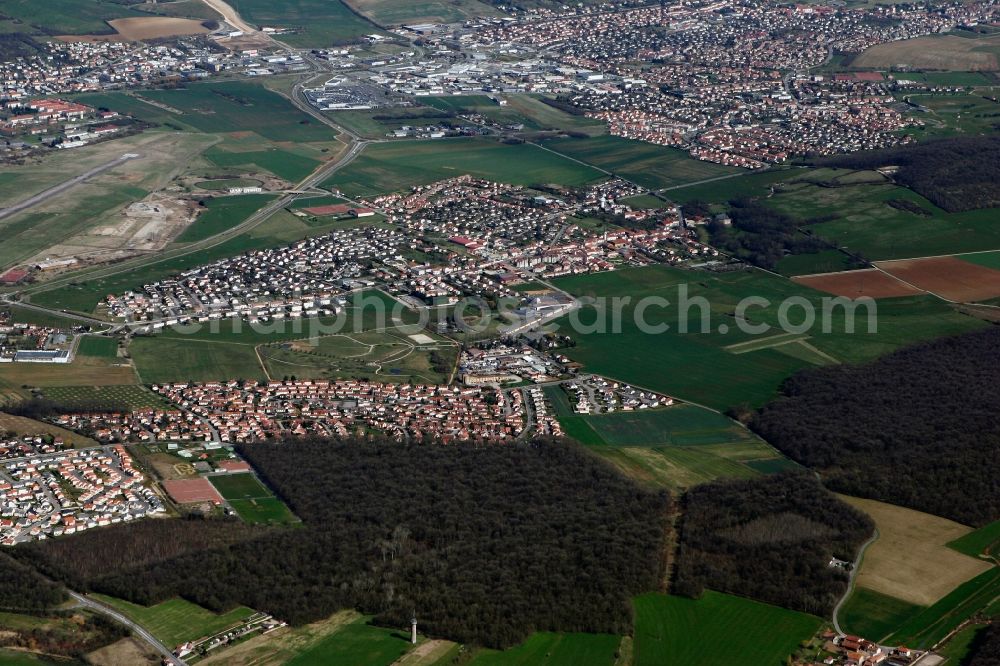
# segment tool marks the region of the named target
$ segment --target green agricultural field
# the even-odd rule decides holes
[[[409,636],[397,631],[370,625],[364,617],[331,634],[287,662],[287,666],[319,666],[323,664],[350,664],[354,666],[388,666],[410,650]]]
[[[135,385],[123,385],[121,386],[54,386],[43,389],[43,396],[64,408],[79,411],[131,411],[148,408],[169,409],[172,405],[156,394],[141,386]]]
[[[396,0],[344,0],[347,4],[379,24],[391,26],[395,25],[430,22],[447,23],[455,23],[482,16],[495,16],[499,13],[487,3],[479,0],[409,0],[401,3]]]
[[[935,652],[948,660],[944,662],[950,666],[966,666],[973,650],[973,646],[977,644],[977,637],[988,626],[983,624],[970,624],[959,631],[942,647]]]
[[[168,600],[156,605],[147,607],[103,595],[92,595],[98,600],[115,608],[145,628],[168,647],[176,646],[223,630],[254,614],[254,610],[244,607],[238,607],[224,614],[216,614],[190,602],[177,598]]]
[[[214,133],[239,132],[254,132],[272,141],[281,142],[327,142],[336,138],[333,130],[296,108],[284,97],[258,84],[241,81],[220,81],[193,84],[183,89],[142,91],[141,96],[180,111],[180,114],[170,114],[174,119],[203,132]],[[163,110],[151,105],[146,105],[155,114],[162,118]]]
[[[994,567],[961,585],[942,599],[909,620],[887,639],[890,644],[902,644],[917,648],[927,648],[935,644],[968,618],[992,605],[1000,594],[1000,567]]]
[[[254,194],[250,195],[214,197],[207,200],[205,204],[206,210],[199,215],[196,219],[176,240],[181,243],[201,241],[229,230],[240,224],[258,210],[275,199],[275,195],[263,194]]]
[[[484,650],[478,653],[468,665],[472,666],[613,666],[616,662],[616,655],[621,639],[615,635],[577,633],[565,634],[559,633],[542,632],[533,634],[523,643],[513,648],[503,651]]]
[[[772,185],[796,176],[800,173],[799,169],[770,168],[764,171],[747,172],[738,176],[708,183],[673,188],[667,193],[670,199],[682,205],[694,201],[700,201],[711,204],[723,204],[732,200],[747,197],[753,198],[767,195]]]
[[[444,112],[459,113],[478,113],[503,126],[523,125],[526,132],[555,131],[580,132],[593,136],[605,134],[607,130],[606,126],[601,120],[570,114],[545,103],[541,96],[518,94],[502,96],[506,103],[502,106],[486,95],[470,95],[429,97],[419,98],[422,103]]]
[[[47,0],[43,3],[32,0],[3,0],[3,16],[17,19],[31,27],[26,32],[45,35],[60,34],[78,35],[91,34],[114,34],[114,30],[105,21],[119,18],[148,17],[148,14],[131,9],[124,3],[108,2],[100,0]]]
[[[609,171],[651,189],[671,187],[726,175],[744,173],[742,169],[719,165],[694,159],[679,149],[610,136],[585,139],[555,139],[543,143],[547,148],[567,156]]]
[[[1000,251],[996,252],[982,252],[971,254],[958,255],[958,258],[968,262],[994,269],[1000,270]]]
[[[852,268],[850,257],[846,253],[836,250],[829,250],[811,254],[790,255],[783,258],[778,262],[775,269],[778,273],[788,276],[808,275],[821,273],[838,272]]]
[[[114,338],[90,336],[86,336],[81,339],[77,353],[84,356],[89,356],[101,358],[116,358],[118,350],[118,340]]]
[[[230,188],[244,187],[261,186],[261,181],[249,178],[212,178],[196,183],[196,187],[203,190],[215,192],[216,191],[224,191]]]
[[[392,131],[405,125],[411,127],[425,127],[438,125],[455,120],[453,115],[433,108],[412,107],[389,108],[370,110],[348,110],[331,112],[329,115],[338,125],[366,138],[383,139]]]
[[[947,544],[951,548],[967,555],[974,557],[989,556],[1000,561],[1000,519],[972,532]]]
[[[636,666],[649,666],[667,664],[739,664],[743,666],[782,666],[802,641],[808,639],[820,628],[822,622],[819,618],[738,597],[706,590],[702,597],[697,600],[659,594],[648,594],[635,598],[634,662]]]
[[[56,328],[71,329],[82,324],[80,321],[66,317],[15,305],[4,305],[0,307],[0,312],[6,311],[10,313],[12,320],[19,323],[30,323],[42,326],[48,326]]]
[[[266,376],[257,358],[253,345],[234,343],[220,343],[176,337],[134,337],[130,347],[137,371],[143,382],[151,384],[192,381],[199,382],[239,378],[251,381],[267,380]]]
[[[1000,228],[995,223],[998,210],[979,210],[948,214],[909,189],[887,183],[827,187],[801,181],[783,186],[782,191],[767,200],[768,205],[803,220],[835,215],[836,219],[808,226],[811,232],[835,245],[863,255],[870,260],[898,259],[975,251],[1000,247]],[[918,206],[927,212],[921,215],[889,206],[889,201],[901,200]]]
[[[677,446],[693,446],[725,443],[747,436],[745,431],[720,414],[690,405],[678,405],[673,407],[628,412],[622,411],[585,417],[587,421],[609,446],[647,446],[661,444]]]
[[[877,307],[877,330],[869,333],[867,312],[860,309],[855,333],[848,333],[842,308],[823,315],[822,294],[783,279],[757,270],[719,274],[655,266],[558,279],[556,285],[575,295],[607,298],[628,297],[632,300],[618,308],[608,299],[603,317],[591,306],[555,322],[561,332],[572,334],[578,345],[564,352],[588,370],[688,401],[723,410],[742,404],[758,406],[774,397],[783,380],[799,369],[833,361],[861,362],[918,341],[980,328],[986,324],[958,314],[936,299],[925,297],[894,299]],[[827,319],[831,332],[823,334],[821,322],[799,336],[786,336],[778,330],[779,303],[792,296],[806,299],[817,310],[817,322]],[[760,336],[738,330],[733,314],[738,303],[751,296],[768,299],[770,306],[747,309],[749,323],[772,327]],[[635,305],[648,295],[669,299],[670,306],[655,303],[645,310],[643,318],[650,327],[668,325],[670,329],[646,333],[638,326]],[[702,296],[708,307],[682,307],[681,288],[686,286],[689,303]],[[690,332],[681,333],[681,314],[687,312]],[[620,331],[614,330],[614,309],[622,312]],[[789,312],[790,323],[801,324],[801,308],[794,316]],[[708,327],[702,333],[702,317],[708,313]]]
[[[239,10],[244,19],[255,25],[280,27],[295,30],[293,34],[280,35],[280,39],[291,46],[301,48],[319,48],[360,41],[365,35],[374,34],[388,35],[384,31],[350,10],[341,0],[240,0]]]
[[[304,179],[320,166],[320,160],[288,150],[271,147],[264,150],[232,151],[226,149],[227,143],[214,146],[204,153],[203,157],[214,165],[229,170],[238,169],[245,172],[267,171],[289,182],[297,183]],[[262,140],[260,145],[267,145],[267,142]]]
[[[887,637],[908,620],[921,612],[925,608],[858,586],[841,610],[839,620],[846,631],[878,642]]]
[[[370,145],[357,159],[325,182],[323,186],[339,189],[349,196],[362,197],[403,190],[413,186],[468,174],[474,176],[516,185],[555,184],[579,186],[601,180],[602,173],[529,144],[504,144],[494,140],[465,138],[415,142],[405,141]]]

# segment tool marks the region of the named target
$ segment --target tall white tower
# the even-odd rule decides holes
[[[411,643],[415,645],[417,642],[417,620],[414,616],[411,620]]]

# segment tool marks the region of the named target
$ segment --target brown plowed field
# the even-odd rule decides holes
[[[960,302],[971,302],[1000,297],[1000,271],[970,263],[954,257],[929,258],[897,261],[877,262],[878,268],[901,280],[951,301]]]
[[[851,298],[869,297],[877,299],[918,295],[925,292],[908,285],[876,269],[866,269],[854,271],[796,277],[792,279],[796,282],[817,290],[840,296]]]

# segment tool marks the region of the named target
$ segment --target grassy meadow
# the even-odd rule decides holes
[[[461,138],[430,141],[404,141],[371,145],[354,161],[325,182],[324,186],[338,189],[351,197],[363,197],[404,190],[410,187],[466,174],[515,185],[554,184],[580,186],[603,179],[600,172],[528,144],[504,144],[494,140]]]
[[[684,150],[610,136],[604,136],[587,139],[556,139],[544,142],[546,147],[561,154],[604,169],[650,189],[662,189],[726,175],[744,173],[742,169],[709,163],[692,158]]]
[[[221,631],[254,614],[254,610],[244,607],[238,607],[226,613],[216,614],[197,605],[179,598],[171,599],[148,607],[101,595],[93,595],[96,599],[111,606],[141,625],[169,648]]]

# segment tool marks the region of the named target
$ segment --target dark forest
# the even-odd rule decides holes
[[[680,536],[681,544],[673,592],[697,598],[706,587],[821,616],[828,616],[836,602],[848,588],[849,571],[829,565],[832,557],[852,562],[858,549],[874,532],[874,524],[866,515],[836,498],[809,473],[788,473],[754,479],[718,481],[693,488],[685,495]]]
[[[978,527],[1000,517],[1000,391],[1000,328],[993,328],[910,347],[863,366],[839,366],[806,371],[788,380],[783,388],[784,395],[763,408],[753,419],[752,428],[797,462],[820,471],[827,485],[838,492],[895,503]]]

